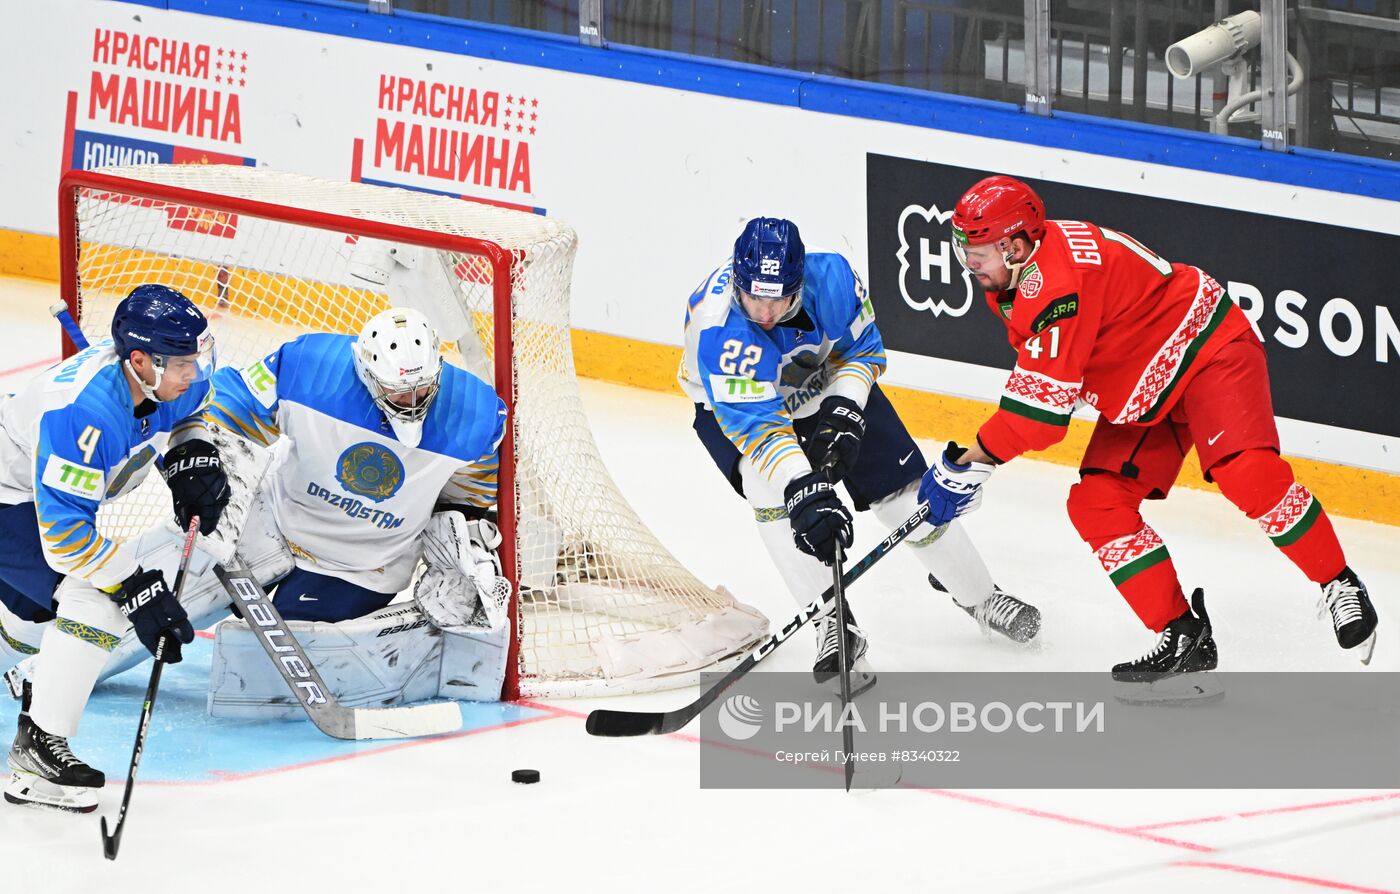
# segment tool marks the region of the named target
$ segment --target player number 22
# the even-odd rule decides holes
[[[751,345],[746,348],[740,340],[732,339],[724,342],[724,349],[719,359],[719,367],[721,372],[727,375],[750,376],[761,358],[762,348],[757,345]]]

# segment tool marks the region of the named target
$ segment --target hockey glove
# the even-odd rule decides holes
[[[947,524],[954,518],[975,510],[980,503],[982,486],[995,468],[989,464],[972,462],[960,463],[952,458],[959,457],[966,451],[950,440],[945,450],[935,461],[923,477],[918,496],[920,503],[928,503],[930,510],[927,523],[936,527]]]
[[[207,441],[195,439],[182,442],[168,450],[164,459],[163,475],[171,493],[176,522],[183,529],[187,529],[192,516],[200,516],[200,533],[208,535],[213,533],[230,497],[228,482],[218,450]]]
[[[469,518],[459,510],[434,512],[421,537],[427,569],[423,577],[426,582],[414,591],[420,608],[438,628],[447,628],[465,625],[469,622],[479,602],[493,630],[505,625],[511,585],[502,575],[502,568],[498,553],[502,538],[496,525],[486,518]]]
[[[851,545],[853,537],[852,516],[835,493],[833,485],[825,472],[817,471],[796,477],[785,489],[785,502],[796,546],[800,551],[831,565],[834,561],[837,542],[844,548]]]
[[[182,660],[181,645],[193,642],[194,633],[186,612],[166,584],[163,574],[159,569],[144,571],[138,567],[137,571],[125,580],[118,591],[112,597],[125,617],[130,621],[141,643],[155,656],[162,635],[167,639],[162,661],[169,664],[177,664]]]
[[[831,468],[830,479],[832,483],[840,482],[856,463],[865,429],[865,418],[862,409],[851,399],[841,396],[831,396],[822,401],[815,430],[809,442],[807,453],[810,461],[815,465],[825,464],[828,458],[834,456],[835,464]]]

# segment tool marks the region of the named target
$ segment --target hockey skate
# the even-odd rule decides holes
[[[1166,626],[1153,649],[1135,661],[1120,663],[1112,668],[1116,700],[1130,704],[1182,704],[1215,701],[1224,696],[1223,687],[1211,672],[1218,666],[1218,653],[1205,607],[1203,589],[1197,588],[1192,595],[1191,608]]]
[[[821,617],[818,628],[818,654],[812,670],[815,681],[821,685],[835,680],[839,686],[839,646],[836,621],[834,612]],[[868,647],[868,642],[863,632],[856,625],[855,619],[848,609],[846,630],[847,638],[847,650],[851,665],[851,684],[850,693],[853,698],[868,690],[876,684],[876,676],[864,660]]]
[[[1378,617],[1365,586],[1350,568],[1346,567],[1336,578],[1322,586],[1322,592],[1318,603],[1319,619],[1330,610],[1334,632],[1339,645],[1345,649],[1358,649],[1358,655],[1363,665],[1369,665],[1374,652]]]
[[[994,586],[993,593],[976,606],[965,606],[954,600],[955,604],[976,621],[985,633],[995,632],[1017,643],[1028,643],[1037,636],[1041,625],[1041,614],[1037,608]],[[940,592],[948,592],[934,575],[930,574],[928,579],[931,586]]]
[[[85,813],[95,810],[97,806],[96,790],[105,785],[105,774],[83,763],[72,754],[65,738],[43,732],[28,715],[29,688],[26,684],[17,734],[8,757],[11,777],[4,794],[5,800],[15,804],[29,804],[67,811]]]

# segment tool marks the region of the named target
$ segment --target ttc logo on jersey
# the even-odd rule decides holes
[[[971,276],[957,261],[951,252],[950,233],[947,223],[953,211],[941,212],[935,204],[925,208],[915,203],[905,207],[898,220],[897,228],[900,246],[896,255],[899,261],[899,289],[905,303],[914,310],[928,310],[936,317],[946,314],[953,317],[962,317],[972,306],[975,292]],[[954,273],[960,274],[961,286],[953,278]]]
[[[364,442],[353,445],[343,452],[337,462],[337,480],[347,491],[380,503],[392,497],[404,483],[404,468],[400,459],[390,450],[382,445],[371,442]]]

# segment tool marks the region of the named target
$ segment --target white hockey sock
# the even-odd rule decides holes
[[[44,625],[22,620],[3,605],[0,605],[0,670],[6,669],[20,662],[37,650],[43,634]]]
[[[832,584],[832,572],[829,566],[797,549],[789,520],[786,514],[783,494],[767,477],[755,471],[748,459],[744,458],[740,462],[744,491],[754,512],[760,537],[775,566],[797,604],[804,607]]]
[[[935,529],[928,525],[921,525],[904,541],[928,571],[933,574],[959,605],[970,607],[978,605],[992,594],[994,587],[989,570],[960,522],[953,520],[941,535],[929,541]],[[872,506],[875,515],[883,524],[892,529],[908,520],[918,508],[917,481]]]
[[[57,593],[59,603],[58,618],[44,633],[41,650],[34,663],[33,698],[30,715],[36,725],[48,733],[69,738],[76,734],[83,711],[109,655],[129,625],[111,598],[88,583],[70,578],[64,581]]]

